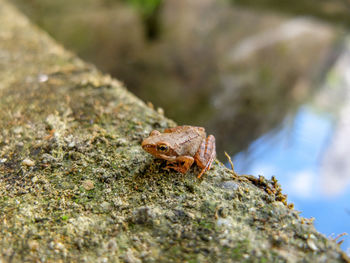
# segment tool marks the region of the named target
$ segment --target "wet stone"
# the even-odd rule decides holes
[[[232,181],[227,181],[223,183],[222,182],[221,187],[224,189],[233,190],[233,191],[237,190],[239,186],[238,185],[236,182]]]

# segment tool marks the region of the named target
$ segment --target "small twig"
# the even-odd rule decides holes
[[[332,240],[337,241],[338,238],[339,240],[339,238],[344,236],[349,234],[345,232],[343,233],[342,233],[337,236]]]
[[[345,241],[343,240],[338,241],[338,239],[346,235],[347,235],[349,234],[345,232],[340,234],[334,238],[331,239],[336,242],[337,242],[338,245],[340,245]]]
[[[345,240],[340,240],[340,241],[336,243],[340,246],[344,241]]]
[[[228,154],[227,152],[224,152],[226,157],[227,157],[229,162],[231,166],[231,170],[234,171],[234,166],[232,162],[231,158]]]
[[[214,216],[215,218],[216,221],[219,217],[218,214],[218,207],[216,207]]]
[[[231,169],[233,174],[235,178],[239,178],[238,174],[234,171],[234,165],[231,159],[231,158],[227,152],[224,152],[226,157],[227,157],[228,160],[231,166]]]

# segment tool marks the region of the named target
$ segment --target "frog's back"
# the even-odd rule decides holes
[[[179,155],[183,155],[194,156],[196,152],[197,152],[203,139],[205,138],[206,134],[204,128],[188,126],[183,126],[182,128],[174,132],[168,134],[169,136],[168,140],[170,141],[173,146],[174,151]]]

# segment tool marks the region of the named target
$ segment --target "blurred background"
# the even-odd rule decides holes
[[[216,137],[218,158],[225,163],[224,150],[233,157],[236,171],[243,174],[263,175],[268,178],[275,175],[297,210],[302,211],[301,215],[308,218],[315,217],[315,227],[327,236],[334,237],[344,232],[350,233],[350,12],[350,0],[302,0],[290,1],[268,0],[61,0],[12,0],[25,14],[57,40],[84,59],[93,63],[103,71],[123,81],[130,90],[145,101],[151,101],[156,108],[161,107],[167,116],[182,124],[203,126]],[[350,255],[350,237],[344,236],[341,247]]]

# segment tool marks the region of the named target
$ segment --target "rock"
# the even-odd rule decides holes
[[[329,262],[343,262],[344,256],[337,244],[321,235],[309,224],[304,224],[294,211],[282,204],[277,207],[266,201],[267,192],[249,182],[233,182],[232,176],[223,164],[215,162],[202,180],[196,178],[196,169],[191,169],[186,175],[164,170],[164,162],[154,160],[141,149],[140,142],[145,130],[175,126],[175,123],[151,109],[125,89],[120,83],[104,75],[93,66],[84,62],[65,50],[21,15],[5,0],[0,0],[0,97],[5,99],[0,99],[0,136],[7,144],[0,149],[0,157],[7,160],[0,165],[0,200],[1,205],[0,236],[0,260],[6,262],[52,261],[57,262],[180,262],[229,262],[233,261],[262,262],[284,262],[289,260],[286,253],[297,261],[316,262],[323,257]],[[18,134],[12,132],[23,121],[31,127],[24,126],[22,147],[18,147]],[[277,234],[288,237],[276,247],[272,237]],[[37,165],[31,154],[31,149],[39,149]],[[21,113],[17,120],[8,115],[8,111]],[[37,78],[39,74],[47,75],[48,79],[39,83]],[[79,158],[71,158],[71,152],[76,152]],[[92,132],[97,139],[91,144]],[[122,139],[117,147],[116,138]],[[233,194],[236,198],[226,198]]]
[[[24,159],[22,162],[22,164],[26,166],[31,167],[35,165],[35,162],[33,160],[29,159]]]
[[[134,210],[132,214],[132,221],[139,224],[152,224],[157,214],[153,208],[145,206],[146,207],[141,207]]]
[[[221,184],[221,187],[225,189],[228,189],[233,191],[237,190],[238,186],[238,184],[236,182],[232,181],[225,181],[225,182]]]
[[[141,263],[141,260],[135,257],[132,250],[130,249],[125,253],[124,258],[125,262],[128,263]]]
[[[94,189],[94,182],[91,180],[85,180],[82,184],[83,188],[88,191]]]

